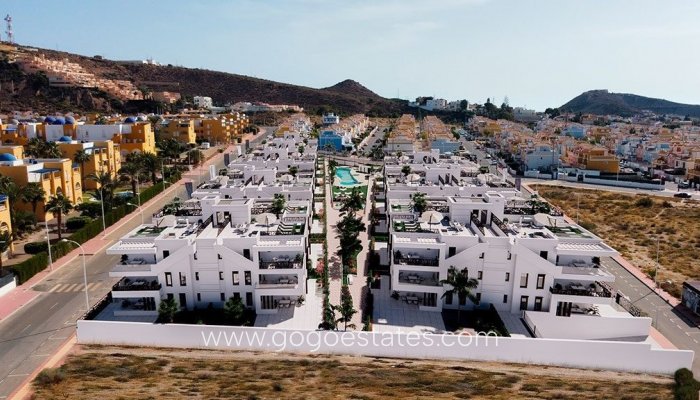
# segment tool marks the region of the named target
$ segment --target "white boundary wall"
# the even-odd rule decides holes
[[[8,283],[1,287],[0,288],[0,297],[1,297],[9,293],[15,288],[16,288],[16,284],[17,280],[16,277],[12,277],[14,278]]]
[[[243,327],[116,322],[79,320],[77,324],[77,341],[81,344],[126,345],[136,346],[230,350],[279,351],[299,353],[351,355],[375,357],[496,361],[569,367],[671,374],[679,368],[691,368],[694,352],[685,350],[668,350],[652,349],[651,345],[644,343],[547,339],[481,337],[420,333],[309,331]]]

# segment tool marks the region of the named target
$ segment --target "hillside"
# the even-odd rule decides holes
[[[296,104],[313,113],[319,110],[335,111],[343,114],[360,113],[381,116],[396,115],[404,110],[405,104],[381,97],[353,80],[346,80],[328,88],[319,89],[283,83],[223,72],[174,66],[138,65],[124,65],[114,61],[50,50],[40,49],[40,53],[51,59],[64,59],[78,64],[98,77],[131,81],[140,89],[178,91],[186,98],[198,95],[211,96],[216,104],[224,104],[242,101],[257,101],[275,104]],[[89,89],[51,88],[45,78],[38,74],[26,74],[4,59],[0,63],[0,71],[12,71],[10,75],[4,74],[0,81],[0,111],[5,112],[21,109],[29,109],[51,111],[67,111],[72,108],[84,111],[123,111],[126,105],[116,99],[104,98],[103,93]],[[8,90],[9,86],[26,88],[31,86],[31,90]],[[98,102],[86,100],[102,96],[106,102]]]
[[[561,111],[588,113],[602,115],[606,115],[610,114],[614,115],[629,116],[636,114],[644,110],[648,110],[658,114],[674,114],[683,116],[688,115],[692,117],[700,117],[700,105],[692,105],[677,103],[661,99],[640,96],[632,94],[612,93],[606,90],[591,90],[581,94],[560,107]]]

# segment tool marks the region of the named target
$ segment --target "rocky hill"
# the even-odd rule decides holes
[[[602,115],[613,115],[630,116],[638,113],[644,110],[648,110],[658,114],[674,114],[683,116],[688,115],[692,117],[700,117],[700,105],[692,105],[677,103],[661,99],[640,96],[632,94],[612,93],[606,90],[592,90],[581,94],[560,107],[561,111],[588,113]]]
[[[126,65],[109,60],[44,49],[39,49],[47,58],[64,59],[77,63],[97,76],[105,78],[131,81],[143,90],[159,90],[178,91],[185,99],[198,95],[211,96],[216,104],[224,104],[242,101],[258,101],[273,104],[295,104],[305,108],[308,112],[333,111],[343,114],[362,113],[379,116],[393,116],[405,111],[406,102],[383,98],[355,81],[347,80],[330,87],[319,89],[283,83],[223,72],[174,66],[140,65]],[[15,65],[8,62],[6,54],[0,61],[0,111],[5,112],[30,109],[42,111],[122,111],[127,108],[133,110],[134,102],[128,105],[99,91],[91,89],[57,88],[49,87],[47,78],[39,74],[25,74]],[[20,46],[19,51],[27,51]]]

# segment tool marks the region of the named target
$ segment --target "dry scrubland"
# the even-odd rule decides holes
[[[602,238],[619,252],[628,260],[652,276],[654,271],[657,249],[656,238],[660,236],[660,264],[659,281],[664,289],[680,298],[682,282],[688,279],[700,279],[700,202],[663,197],[638,195],[592,190],[567,188],[544,185],[533,186],[543,198],[562,208],[567,215],[576,219],[577,197],[576,193],[580,193],[580,224]]]
[[[672,397],[673,382],[670,378],[648,375],[489,363],[380,359],[338,356],[307,356],[286,354],[126,348],[122,347],[78,347],[59,370],[42,376],[34,383],[36,399],[231,399],[381,399],[392,398],[415,399],[424,398],[447,399],[593,399],[609,398],[622,399],[663,399]]]

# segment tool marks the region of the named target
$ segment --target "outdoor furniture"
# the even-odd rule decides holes
[[[292,302],[288,299],[284,299],[279,301],[280,306],[287,308],[291,303]]]
[[[290,283],[289,280],[290,279],[280,278],[279,281],[280,284],[286,284]]]

